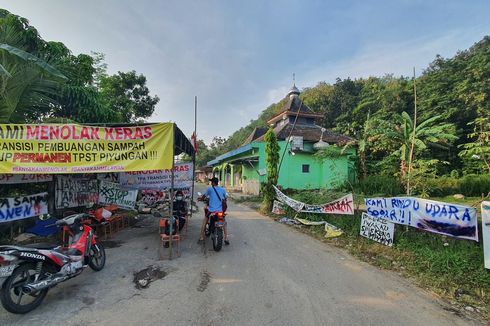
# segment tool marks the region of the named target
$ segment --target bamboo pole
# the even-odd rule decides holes
[[[413,161],[414,149],[416,131],[417,121],[417,98],[416,85],[415,66],[413,69],[414,97],[414,112],[413,129],[409,159],[408,169],[407,182],[407,195],[411,195],[410,183],[411,173]]]

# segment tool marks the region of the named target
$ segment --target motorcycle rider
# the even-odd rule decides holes
[[[199,242],[205,241],[204,240],[205,227],[208,222],[209,217],[210,213],[223,212],[222,201],[223,199],[226,200],[228,196],[224,188],[218,186],[219,179],[214,176],[211,180],[211,185],[203,196],[207,198],[209,202],[208,206],[205,209],[205,215],[201,227],[200,237],[198,241]],[[228,239],[227,226],[225,222],[224,229],[224,241],[225,245],[229,245],[230,243]]]
[[[179,221],[179,232],[183,228],[186,221],[185,216],[186,216],[188,212],[187,207],[187,203],[185,202],[183,192],[180,190],[178,190],[175,195],[175,199],[173,205],[174,214],[178,217]]]

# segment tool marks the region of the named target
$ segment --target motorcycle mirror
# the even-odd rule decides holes
[[[50,219],[51,215],[50,217],[50,214],[42,214],[38,216],[39,220],[43,221],[46,220]]]

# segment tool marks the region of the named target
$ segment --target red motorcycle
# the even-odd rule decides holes
[[[69,245],[65,246],[47,245],[34,244],[20,247],[8,245],[0,246],[0,279],[7,277],[3,282],[0,293],[0,300],[4,308],[11,313],[24,314],[33,310],[41,304],[50,288],[62,282],[79,275],[89,265],[95,272],[103,269],[106,257],[104,248],[96,239],[93,229],[83,222],[91,217],[86,214],[74,214],[57,221],[54,225],[61,226],[69,236]]]

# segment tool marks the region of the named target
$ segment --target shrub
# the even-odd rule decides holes
[[[404,190],[398,178],[393,176],[383,175],[371,175],[360,181],[356,188],[362,193],[366,195],[371,195],[382,194],[385,196],[395,196],[404,193]]]
[[[481,196],[482,194],[486,195],[486,194],[490,193],[490,174],[484,175],[468,175],[460,179],[459,180],[459,191],[466,196]]]
[[[490,191],[490,175],[468,175],[459,179],[449,176],[445,176],[429,179],[426,180],[429,188],[429,193],[431,196],[442,197],[455,194],[460,193],[466,196],[480,196],[483,194],[487,195]]]
[[[428,190],[430,196],[442,197],[454,194],[460,192],[459,187],[459,179],[448,176],[442,176],[444,177],[432,178],[426,180],[428,186],[429,192]]]

